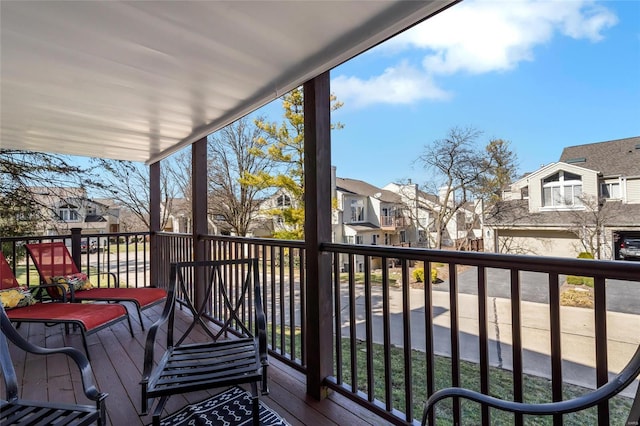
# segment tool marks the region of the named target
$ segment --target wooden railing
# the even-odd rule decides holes
[[[331,285],[333,294],[333,373],[324,384],[395,424],[413,424],[421,415],[424,401],[438,389],[448,386],[467,386],[486,394],[506,386],[513,401],[528,401],[535,396],[525,390],[535,376],[542,376],[549,389],[542,392],[549,401],[561,401],[571,383],[592,387],[601,386],[628,361],[640,341],[637,331],[624,336],[618,325],[621,318],[630,321],[627,327],[633,327],[639,317],[632,312],[618,312],[606,308],[616,297],[631,298],[640,295],[640,262],[604,261],[433,250],[382,246],[323,244],[321,250],[331,254],[334,263],[331,282],[320,282],[306,275],[305,242],[202,235],[210,259],[259,258],[263,301],[268,323],[270,355],[306,373],[306,323],[317,319],[307,318],[306,303],[308,285]],[[148,284],[149,256],[145,233],[99,235],[98,253],[81,253],[82,265],[96,266],[100,256],[123,277],[142,268],[148,271],[127,279],[136,285]],[[157,234],[158,282],[167,284],[170,263],[194,259],[192,235],[161,233]],[[567,276],[587,277],[593,308],[564,307],[560,299]],[[479,423],[491,424],[497,414],[494,409],[469,406],[456,399],[436,412],[456,423],[475,409]],[[618,405],[603,401],[591,415],[598,424],[616,424],[620,418]],[[19,249],[26,239],[10,238],[1,241],[15,268],[20,265]],[[139,249],[126,251],[114,242],[124,240]],[[31,237],[27,240],[44,241],[69,237]],[[524,416],[516,415],[507,422],[522,425]],[[581,334],[566,334],[570,327],[579,327]],[[557,425],[568,418],[556,415],[552,422]],[[81,235],[81,240],[97,237]]]

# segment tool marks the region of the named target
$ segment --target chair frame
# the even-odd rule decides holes
[[[99,425],[105,424],[105,407],[104,402],[108,394],[99,392],[93,380],[93,373],[87,357],[81,352],[74,348],[66,347],[51,349],[45,348],[32,344],[23,338],[12,325],[3,307],[0,304],[0,327],[2,331],[0,335],[0,362],[6,390],[6,400],[0,400],[0,424],[7,425],[18,423],[22,425],[37,424],[50,424],[54,420],[58,421],[60,425],[89,425],[95,422]],[[26,352],[39,355],[64,354],[72,359],[80,371],[84,393],[87,398],[95,402],[95,406],[24,400],[18,397],[18,386],[16,373],[11,359],[7,339]]]
[[[109,281],[113,280],[115,286],[104,288],[99,288],[77,292],[70,288],[71,302],[88,301],[86,300],[94,301],[115,302],[119,303],[126,302],[131,303],[135,306],[141,326],[142,330],[145,330],[142,314],[142,310],[146,309],[161,303],[166,299],[166,291],[163,298],[158,298],[149,304],[142,305],[136,296],[136,292],[142,291],[146,291],[150,289],[159,290],[155,287],[127,288],[126,291],[132,294],[124,296],[120,292],[118,295],[104,296],[104,290],[112,289],[116,289],[120,290],[120,284],[115,273],[111,272],[98,272],[98,275],[105,274],[109,276]],[[51,242],[47,243],[33,243],[25,245],[28,252],[40,276],[41,283],[45,284],[49,282],[51,278],[44,269],[39,255],[36,250],[40,251],[43,247],[50,248],[52,251],[57,249],[61,251],[65,257],[63,268],[71,268],[63,271],[60,275],[67,275],[81,272],[79,266],[74,263],[71,254],[66,246],[63,242]],[[97,297],[94,290],[100,290],[103,294]]]
[[[258,259],[206,261],[176,263],[171,265],[171,286],[164,310],[159,320],[150,327],[146,341],[143,374],[141,382],[142,390],[142,412],[145,416],[158,398],[153,415],[153,425],[159,425],[162,412],[169,396],[188,392],[247,383],[251,384],[254,426],[259,424],[259,402],[257,383],[261,383],[261,395],[268,395],[267,372],[268,363],[267,352],[266,317],[262,305],[258,264]],[[203,268],[209,273],[201,275],[206,277],[205,296],[201,305],[197,309],[188,297],[183,301],[177,301],[177,292],[188,295],[184,271],[192,271],[196,268]],[[176,306],[182,302],[193,315],[193,322],[175,343],[173,326]],[[220,293],[216,295],[223,304],[222,310],[227,314],[225,319],[214,321],[207,315],[206,308],[211,301],[214,285]],[[154,369],[156,337],[160,327],[168,322],[166,350]],[[199,324],[211,340],[203,343],[184,343],[190,333]],[[239,285],[237,275],[235,283],[224,282],[225,268],[234,268],[236,272],[241,269],[243,276]],[[213,332],[207,324],[207,320],[213,322],[218,331]],[[253,316],[245,311],[249,306],[253,306]]]

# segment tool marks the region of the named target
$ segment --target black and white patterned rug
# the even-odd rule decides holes
[[[161,426],[199,426],[222,425],[229,426],[252,425],[252,406],[251,393],[236,386],[198,403],[189,405],[161,421]],[[260,401],[260,425],[288,426],[290,425],[275,412]]]

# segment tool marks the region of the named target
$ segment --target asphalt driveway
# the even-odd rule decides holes
[[[640,314],[640,282],[634,282],[609,279],[607,283],[607,307],[609,311],[634,314]],[[549,303],[549,288],[547,274],[535,272],[520,271],[521,297],[523,301]],[[489,268],[487,271],[488,297],[511,298],[510,286],[510,270]],[[458,275],[458,285],[460,293],[477,295],[477,268],[471,267]],[[449,291],[449,280],[433,285],[434,291]],[[560,275],[560,282],[564,281],[565,277]]]

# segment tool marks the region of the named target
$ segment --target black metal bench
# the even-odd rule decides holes
[[[0,362],[6,388],[6,400],[0,400],[0,424],[4,426],[16,424],[25,425],[37,425],[52,424],[55,419],[55,425],[89,425],[96,422],[100,425],[104,424],[105,414],[104,401],[108,394],[97,391],[93,381],[93,373],[87,357],[75,348],[66,347],[49,349],[34,345],[25,340],[14,328],[1,305],[0,306],[0,325],[2,332],[0,336]],[[84,393],[90,400],[95,401],[95,405],[79,405],[25,400],[18,398],[17,377],[10,356],[7,339],[23,350],[33,354],[44,355],[62,353],[70,357],[80,369]]]
[[[267,394],[267,355],[266,320],[262,305],[257,259],[187,262],[171,264],[171,287],[162,316],[149,330],[146,342],[142,386],[142,412],[145,416],[157,398],[157,402],[153,414],[153,425],[159,425],[161,415],[167,400],[171,395],[247,383],[251,385],[253,401],[253,423],[259,425],[259,400],[257,384],[261,382],[261,394]],[[185,296],[184,302],[193,316],[193,322],[175,343],[173,326],[178,292]],[[166,350],[154,369],[154,351],[158,329],[167,322],[167,335]],[[188,287],[197,284],[194,277],[202,277],[204,281],[205,296],[201,305],[197,309],[188,296]],[[208,339],[206,342],[197,341],[189,342],[189,337],[196,325],[200,325]],[[209,304],[213,305],[213,312],[207,312]]]

